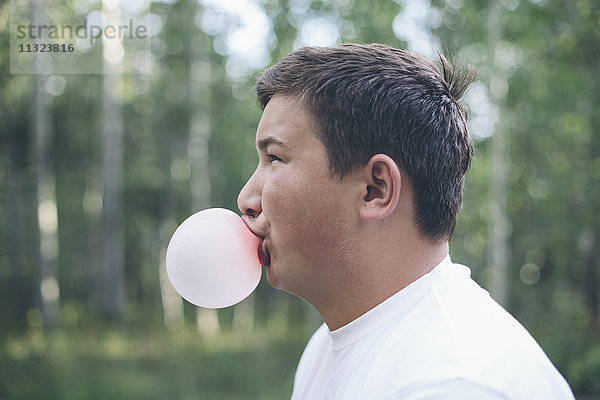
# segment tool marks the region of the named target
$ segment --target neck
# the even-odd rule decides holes
[[[368,246],[362,245],[362,249],[358,252],[353,252],[352,256],[344,260],[344,264],[334,269],[341,272],[333,278],[332,283],[328,287],[326,296],[311,302],[320,313],[330,330],[335,330],[349,323],[364,314],[435,268],[448,255],[448,242],[432,243],[421,238],[405,241],[400,246],[397,240],[371,240]],[[395,237],[387,234],[387,238]]]

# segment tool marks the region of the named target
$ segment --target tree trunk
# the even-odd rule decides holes
[[[509,224],[506,211],[507,169],[510,165],[507,144],[507,132],[501,118],[496,122],[491,142],[490,210],[489,239],[489,287],[491,296],[499,303],[507,307],[509,303],[509,272],[508,265],[510,257],[510,251],[508,242],[509,230]],[[500,19],[502,8],[502,4],[494,2],[490,6],[488,13],[488,37],[489,59],[488,63],[490,71],[489,85],[492,102],[501,110],[507,93],[507,79],[496,66],[495,57],[497,47],[501,40],[502,30]]]
[[[59,304],[60,292],[57,277],[58,237],[58,221],[56,197],[54,165],[51,160],[52,156],[51,144],[52,132],[50,117],[49,103],[51,99],[49,95],[40,91],[46,80],[46,75],[37,75],[35,81],[36,86],[35,93],[35,109],[34,124],[36,144],[37,200],[37,215],[39,234],[38,262],[39,266],[39,279],[38,284],[40,299],[40,306],[42,313],[45,327],[56,327],[59,322]]]
[[[189,81],[190,95],[190,126],[188,148],[188,158],[190,167],[191,212],[196,212],[210,206],[212,189],[210,180],[208,143],[210,135],[210,116],[208,112],[210,93],[210,63],[204,61],[200,50],[208,46],[198,34],[192,37],[190,48],[190,66],[192,71],[201,69],[202,73],[190,73]],[[220,326],[218,314],[216,310],[197,307],[197,330],[204,335],[214,335],[220,331]]]
[[[102,111],[101,115],[103,148],[103,184],[104,188],[103,201],[104,239],[102,273],[101,302],[100,306],[102,313],[111,318],[118,319],[122,316],[124,301],[124,273],[125,269],[124,242],[123,167],[124,124],[120,104],[120,82],[122,78],[118,71],[119,65],[111,64],[105,58],[102,93]],[[120,21],[118,4],[113,8],[104,3],[104,12],[109,18],[113,16]],[[108,42],[104,41],[105,47]]]
[[[30,289],[31,281],[25,278],[27,274],[23,265],[30,265],[31,253],[34,253],[34,264],[38,263],[39,251],[32,252],[28,247],[29,241],[25,240],[24,228],[26,219],[21,211],[23,207],[23,198],[20,187],[20,172],[17,167],[19,158],[17,132],[20,132],[11,119],[3,118],[0,122],[0,141],[5,144],[0,148],[0,167],[5,175],[0,178],[2,182],[2,189],[0,196],[5,202],[2,212],[2,225],[4,229],[0,230],[0,253],[6,257],[8,264],[8,278],[0,284],[0,289],[10,301],[6,305],[18,318],[24,318],[19,322],[24,322],[27,312],[32,306],[32,300],[30,296]],[[26,209],[34,208],[37,203],[37,195],[35,199],[31,196],[25,196],[27,205],[34,205]],[[0,115],[8,115],[0,104]],[[36,275],[35,283],[40,284],[39,280]],[[41,303],[36,305],[41,307]]]
[[[38,283],[40,303],[44,325],[48,327],[56,327],[59,323],[59,306],[60,292],[57,277],[58,237],[58,220],[55,183],[55,174],[51,144],[52,138],[52,127],[50,106],[52,99],[50,95],[42,92],[48,76],[39,74],[47,68],[48,58],[45,53],[37,53],[35,60],[35,66],[37,74],[35,80],[35,91],[34,122],[36,152],[37,194],[37,215],[39,238],[38,258],[39,268]],[[41,1],[35,3],[33,20],[39,23],[42,19],[45,3]]]

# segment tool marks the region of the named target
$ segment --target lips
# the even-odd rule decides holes
[[[258,248],[258,255],[259,261],[262,266],[265,266],[270,264],[270,257],[267,250],[264,247],[264,237],[260,242]]]
[[[255,232],[250,226],[247,219],[248,218],[246,215],[242,215],[242,220],[248,229],[256,236],[260,238],[259,244],[257,248],[257,253],[259,261],[262,266],[266,266],[270,264],[270,255],[265,247],[264,242],[265,237]]]

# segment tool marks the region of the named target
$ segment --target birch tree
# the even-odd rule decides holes
[[[490,294],[502,305],[507,306],[509,302],[509,270],[508,266],[510,254],[508,242],[509,224],[506,208],[506,199],[507,187],[506,176],[509,163],[508,156],[508,131],[504,128],[502,118],[496,122],[491,142],[491,152],[490,185],[491,198],[489,208],[489,259],[488,263],[490,270],[489,280]],[[492,102],[501,110],[508,90],[507,79],[496,65],[496,56],[502,35],[501,16],[503,5],[497,1],[489,5],[487,25],[488,31],[489,90]]]
[[[51,112],[52,96],[44,92],[48,77],[45,73],[49,67],[48,60],[45,53],[37,53],[35,60],[36,77],[34,81],[35,89],[34,122],[37,186],[37,214],[39,242],[38,255],[39,274],[38,279],[38,291],[40,298],[40,304],[45,326],[50,327],[58,326],[59,321],[59,303],[60,293],[57,275],[58,239],[58,220],[54,170],[52,146],[52,129]],[[36,1],[33,20],[39,23],[45,10],[43,1]]]
[[[103,39],[104,53],[103,61],[104,69],[102,93],[101,124],[103,160],[103,202],[104,240],[101,285],[100,307],[103,313],[112,318],[121,318],[124,302],[124,282],[125,266],[124,237],[123,160],[124,125],[122,111],[120,105],[121,76],[119,55],[124,51],[120,41],[110,40]],[[118,2],[104,1],[103,12],[109,20],[120,21],[120,14]]]

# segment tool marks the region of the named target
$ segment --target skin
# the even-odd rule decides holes
[[[310,302],[320,313],[330,330],[338,329],[362,315],[435,267],[448,253],[448,242],[433,242],[421,234],[414,222],[413,194],[409,181],[393,160],[384,154],[375,154],[367,164],[341,180],[331,176],[324,145],[312,132],[311,115],[296,99],[275,94],[266,106],[258,126],[256,140],[259,162],[255,171],[239,194],[238,205],[249,228],[258,236],[264,239],[264,246],[271,257],[266,273],[270,285],[294,294]]]

